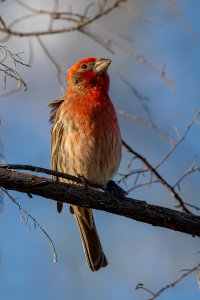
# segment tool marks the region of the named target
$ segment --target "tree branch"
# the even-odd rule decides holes
[[[145,202],[126,197],[122,198],[114,196],[107,192],[103,192],[78,185],[63,183],[34,175],[8,170],[4,168],[0,168],[0,187],[10,190],[37,195],[57,201],[85,207],[89,207],[100,210],[130,218],[138,221],[143,222],[157,226],[164,227],[173,230],[182,232],[196,236],[200,236],[200,217],[189,214],[183,213],[170,209],[154,205],[150,205]]]
[[[178,193],[176,192],[174,187],[170,185],[152,165],[148,162],[146,158],[144,158],[141,154],[137,152],[132,148],[123,140],[122,143],[125,148],[131,153],[134,155],[144,163],[149,171],[154,175],[161,184],[163,184],[175,199],[177,201],[178,205],[179,208],[183,211],[187,213],[191,213],[189,209],[185,206],[185,203]]]
[[[157,298],[162,293],[168,289],[173,287],[181,281],[186,277],[192,273],[196,271],[198,271],[199,267],[200,267],[200,263],[195,266],[187,270],[185,270],[183,274],[179,276],[174,280],[171,282],[167,284],[158,291],[155,293],[152,294],[154,295],[150,298],[147,299],[149,300],[153,300]]]
[[[13,22],[15,24],[11,24],[7,26],[1,16],[0,20],[2,25],[0,28],[0,32],[3,32],[8,34],[9,35],[21,37],[39,36],[48,35],[58,34],[70,32],[78,30],[90,24],[99,19],[103,16],[108,14],[114,9],[120,6],[121,3],[127,1],[125,0],[115,0],[109,7],[102,9],[96,13],[93,17],[85,19],[85,15],[79,15],[75,14],[77,16],[81,16],[80,20],[74,20],[72,21],[76,21],[74,25],[57,29],[53,29],[49,30],[49,28],[46,30],[32,31],[28,32],[22,31],[12,30],[12,26],[22,20],[20,18]],[[52,12],[33,9],[34,11],[34,16],[38,14],[46,14],[51,16]],[[53,16],[57,15],[57,20],[59,16],[63,14],[66,14],[66,12],[53,12]],[[75,13],[71,13],[72,17],[74,14]],[[26,17],[31,17],[31,14]]]
[[[24,170],[28,171],[37,172],[54,176],[66,179],[70,181],[77,182],[75,183],[82,184],[83,182],[83,178],[74,176],[69,174],[53,170],[45,169],[47,168],[38,167],[30,165],[9,164],[8,164],[4,164],[0,166],[0,168],[5,168],[9,170],[14,170],[12,169],[19,170]],[[88,179],[84,178],[84,184],[91,187],[98,188],[105,190],[104,186],[95,183],[87,180]]]

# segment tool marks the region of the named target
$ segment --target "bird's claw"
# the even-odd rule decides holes
[[[112,195],[120,198],[124,198],[128,193],[115,183],[114,181],[110,180],[107,184],[106,188],[106,192],[111,193]]]
[[[83,176],[78,174],[77,176],[80,180],[83,185],[87,190],[88,187],[88,183],[87,179]]]

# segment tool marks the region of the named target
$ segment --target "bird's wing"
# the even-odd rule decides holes
[[[65,100],[61,99],[58,99],[60,100],[55,100],[50,102],[49,105],[51,108],[50,122],[53,123],[51,131],[51,169],[54,170],[63,172],[65,171],[61,169],[62,163],[61,165],[62,160],[61,153],[61,145],[63,142],[63,132],[64,130],[63,123],[59,118],[59,110],[61,103]],[[57,202],[57,211],[60,212],[62,211],[63,203]],[[64,181],[63,179],[56,176],[52,176],[52,179],[58,181]]]
[[[60,107],[63,102],[65,100],[63,97],[57,100],[54,100],[48,103],[48,104],[51,108],[49,121],[52,123],[51,136],[51,169],[54,170],[63,172],[60,168],[60,159],[61,159],[60,155],[61,149],[61,145],[63,141],[63,132],[64,126],[63,128],[63,123],[59,117],[59,113]],[[55,176],[51,177],[55,180],[59,180],[59,178]]]
[[[51,108],[49,120],[52,123],[54,123],[56,117],[57,111],[60,106],[65,99],[61,98],[57,100],[52,100],[52,101],[48,103],[48,106],[52,107]]]
[[[63,172],[62,171],[60,168],[60,158],[61,160],[60,154],[61,156],[60,150],[60,146],[62,142],[63,138],[63,126],[62,122],[56,122],[51,131],[51,169],[54,170],[59,171]],[[56,176],[51,177],[55,180],[59,180]]]

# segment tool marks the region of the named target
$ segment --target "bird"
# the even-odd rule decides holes
[[[49,102],[51,110],[49,119],[52,124],[51,133],[51,169],[76,176],[80,176],[85,179],[105,187],[117,172],[121,159],[121,151],[122,145],[120,129],[115,109],[109,97],[109,89],[110,79],[107,71],[111,63],[110,59],[91,57],[87,57],[82,59],[68,69],[66,93],[60,99]],[[108,264],[107,259],[104,253],[97,231],[94,221],[92,210],[88,208],[71,205],[69,210],[75,215],[81,235],[83,247],[88,265],[92,271],[96,271]],[[57,201],[57,208],[58,212],[62,212],[63,203]],[[53,179],[62,182],[69,182],[69,180],[54,176]]]

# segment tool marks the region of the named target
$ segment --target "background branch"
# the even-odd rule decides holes
[[[17,65],[21,65],[23,66],[30,67],[29,65],[24,63],[21,58],[21,54],[23,53],[12,53],[6,46],[0,45],[0,73],[4,74],[3,75],[4,87],[4,89],[6,89],[6,85],[8,77],[9,77],[16,80],[17,81],[17,85],[16,90],[20,90],[21,86],[24,86],[24,89],[27,90],[27,86],[25,82],[17,70]],[[0,20],[1,22],[1,17]]]
[[[140,288],[145,290],[151,294],[152,294],[152,297],[148,298],[148,300],[153,300],[160,296],[162,293],[170,288],[174,287],[176,285],[186,277],[192,273],[196,271],[197,272],[198,272],[200,265],[200,263],[195,266],[191,268],[186,270],[181,270],[184,272],[174,280],[172,282],[168,283],[159,290],[160,291],[155,292],[155,293],[145,287],[141,284],[140,284],[135,288],[138,289]]]
[[[123,145],[128,151],[134,155],[140,160],[142,161],[147,168],[149,172],[151,172],[163,186],[165,186],[167,189],[173,196],[177,202],[179,207],[181,208],[181,210],[187,213],[191,213],[189,209],[185,206],[185,204],[183,200],[177,192],[176,192],[174,187],[170,185],[152,165],[139,153],[137,152],[133,149],[124,141],[123,140]]]

